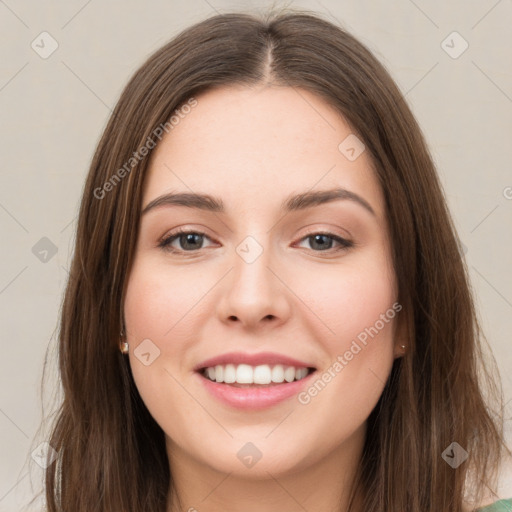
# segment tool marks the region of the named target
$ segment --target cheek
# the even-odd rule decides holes
[[[180,436],[180,426],[187,423],[185,418],[180,422],[177,418],[186,412],[190,406],[190,400],[178,382],[181,378],[179,374],[183,361],[187,361],[187,354],[194,341],[192,334],[197,331],[194,327],[194,306],[205,292],[201,286],[191,285],[191,276],[176,269],[171,273],[163,266],[155,265],[149,259],[134,264],[129,278],[124,306],[124,311],[128,341],[130,345],[130,365],[135,383],[142,400],[158,423],[166,426],[166,432]],[[137,348],[146,342],[144,352],[149,352],[149,364],[145,364],[139,356],[143,351]],[[174,419],[172,425],[168,424],[169,411],[173,411]]]
[[[144,389],[152,387],[156,390],[163,388],[158,382],[166,370],[173,373],[186,356],[189,345],[193,343],[193,307],[200,299],[201,287],[191,286],[190,276],[175,270],[171,273],[164,267],[152,264],[151,259],[145,261],[135,262],[130,275],[124,305],[124,312],[127,336],[130,347],[130,360],[133,374],[140,391],[144,395]],[[150,356],[145,359],[151,364],[145,365],[139,358],[143,345]],[[176,366],[169,366],[169,361],[177,361]]]
[[[329,357],[317,378],[298,400],[310,411],[309,417],[321,416],[321,411],[327,414],[333,427],[333,434],[341,439],[347,436],[352,430],[365,421],[381,395],[393,364],[393,331],[401,308],[396,301],[396,293],[394,272],[385,257],[379,257],[373,254],[335,270],[329,275],[320,276],[310,297],[316,308],[315,312],[329,330],[323,329],[324,335],[321,340]],[[338,418],[346,418],[342,423]]]
[[[363,342],[370,328],[376,326],[379,338],[384,342],[371,350],[385,347],[390,348],[384,339],[392,339],[392,321],[396,314],[392,307],[396,300],[395,276],[389,261],[384,254],[380,254],[376,251],[369,252],[352,260],[347,259],[342,265],[320,268],[317,273],[305,272],[298,275],[294,284],[309,309],[303,311],[303,318],[310,318],[312,323],[316,323],[316,332],[322,332],[322,341],[330,354],[335,355],[343,352],[349,348],[352,340],[358,337]]]
[[[199,286],[195,278],[188,273],[175,268],[171,273],[168,268],[152,265],[149,259],[147,262],[134,265],[129,279],[124,307],[127,332],[135,338],[135,343],[139,339],[150,338],[155,340],[161,350],[173,348],[166,342],[171,339],[186,339],[193,319],[193,309],[207,290],[207,286]]]

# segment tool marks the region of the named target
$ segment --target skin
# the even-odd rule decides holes
[[[351,162],[337,148],[353,130],[328,104],[310,92],[284,87],[250,87],[235,86],[207,92],[197,97],[198,105],[165,136],[153,152],[143,194],[142,209],[160,195],[171,192],[207,193],[222,199],[227,212],[215,213],[176,205],[154,208],[142,216],[135,258],[130,274],[124,308],[129,357],[136,385],[150,413],[165,432],[171,473],[185,510],[261,512],[311,510],[321,511],[346,510],[349,487],[362,451],[368,417],[380,397],[395,358],[404,354],[396,330],[397,318],[390,320],[309,404],[300,404],[296,396],[261,411],[241,411],[220,403],[205,390],[193,367],[206,359],[230,351],[276,351],[313,364],[321,375],[366,327],[372,326],[397,300],[396,276],[393,272],[384,200],[367,150]],[[292,193],[343,187],[363,197],[374,208],[375,216],[354,201],[339,200],[283,215],[278,206]],[[157,243],[180,227],[207,234],[188,249],[184,238],[171,242],[177,253],[164,250]],[[264,252],[249,265],[235,249],[250,234],[261,246]],[[258,447],[263,456],[251,469],[242,464],[236,453],[249,441]],[[142,364],[133,351],[148,338],[161,353],[149,366]],[[340,244],[327,237],[323,251],[309,235],[326,231],[355,242],[355,247],[336,251]],[[168,511],[179,510],[170,495]]]

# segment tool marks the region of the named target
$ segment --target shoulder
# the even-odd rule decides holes
[[[489,512],[512,512],[512,498],[508,499],[500,500],[496,502],[485,509],[483,509]]]
[[[464,512],[512,512],[512,498],[508,499],[503,499],[498,501],[492,502],[488,502],[480,504],[479,508],[473,509],[466,503],[463,508]]]

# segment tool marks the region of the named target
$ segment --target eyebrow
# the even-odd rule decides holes
[[[321,191],[311,191],[289,196],[281,205],[281,211],[287,212],[300,211],[315,206],[332,202],[336,200],[348,200],[360,205],[373,215],[376,216],[374,209],[365,199],[353,192],[343,188],[337,188]],[[189,193],[169,193],[158,197],[147,204],[142,211],[142,215],[146,214],[151,210],[165,206],[171,206],[175,205],[215,212],[220,213],[225,213],[226,209],[222,200],[207,194]]]

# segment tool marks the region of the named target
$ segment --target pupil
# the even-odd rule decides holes
[[[194,240],[197,236],[200,239],[202,235],[190,233],[188,234],[183,235],[182,242],[184,237],[185,241],[185,244],[183,245],[182,243],[182,245],[185,249],[187,245],[190,241],[192,244],[192,249],[194,249],[198,248],[193,246],[194,242]],[[200,240],[199,241],[199,246],[200,244]]]
[[[314,235],[313,238],[314,239],[314,243],[317,243],[319,239],[324,238],[324,239],[327,238],[327,239],[331,238],[327,235]],[[330,244],[326,243],[320,243],[319,245],[320,249],[327,249],[331,247],[326,247]]]

